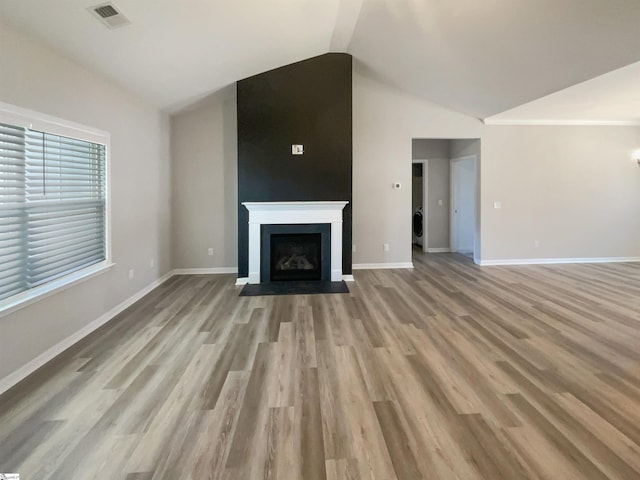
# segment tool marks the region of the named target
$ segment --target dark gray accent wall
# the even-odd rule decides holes
[[[238,275],[245,278],[248,274],[248,212],[241,202],[288,201],[318,201],[345,200],[349,202],[343,212],[343,272],[348,275],[352,270],[352,59],[349,54],[329,53],[248,78],[237,82],[238,162]],[[293,144],[304,144],[304,155],[292,155],[291,148]]]

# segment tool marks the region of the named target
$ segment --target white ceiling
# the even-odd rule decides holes
[[[640,125],[640,61],[633,64],[576,85],[498,114],[485,119],[485,123],[492,124],[599,124]]]
[[[113,4],[131,21],[131,25],[112,30],[106,27],[86,9],[105,0],[1,0],[0,15],[11,23],[92,69],[112,79],[162,108],[173,109],[243,78],[280,66],[325,53],[329,50],[340,0],[113,0]]]
[[[132,25],[109,31],[86,8],[103,2],[96,0],[1,0],[0,17],[74,59],[144,97],[161,108],[174,111],[236,80],[330,51],[347,51],[371,75],[430,101],[483,119],[543,97],[541,101],[508,113],[517,117],[552,118],[554,109],[571,108],[571,119],[588,119],[605,112],[596,108],[593,90],[579,86],[574,94],[546,96],[587,80],[640,61],[640,43],[636,28],[640,23],[640,0],[219,0],[114,0],[115,5],[131,20]],[[610,102],[606,117],[629,116],[638,102],[638,66],[616,71],[600,85],[602,102]],[[629,106],[626,112],[617,111],[613,104]],[[587,94],[589,102],[580,99]]]

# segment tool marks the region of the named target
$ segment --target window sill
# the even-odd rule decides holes
[[[10,314],[27,306],[80,283],[104,273],[111,269],[116,264],[103,262],[98,264],[60,278],[46,284],[21,293],[0,302],[0,318]]]

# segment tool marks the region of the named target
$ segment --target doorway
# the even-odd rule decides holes
[[[412,248],[414,253],[441,253],[456,252],[472,257],[475,263],[480,262],[481,256],[480,222],[480,194],[481,142],[480,138],[412,138],[412,186],[411,205],[407,205],[406,212],[411,208]],[[420,242],[415,232],[419,232],[419,217],[415,212],[421,205],[422,229],[423,234]]]
[[[424,252],[428,252],[428,207],[427,203],[428,199],[428,160],[412,160],[412,241],[413,245],[419,248]]]
[[[451,251],[460,253],[475,259],[476,211],[476,155],[470,155],[463,157],[451,159],[451,189],[451,218],[450,222],[451,228]]]

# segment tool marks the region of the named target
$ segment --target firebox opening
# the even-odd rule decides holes
[[[298,281],[321,280],[322,276],[321,266],[322,252],[322,238],[321,233],[298,233],[294,234],[283,233],[279,234],[271,234],[270,269],[270,281]]]

